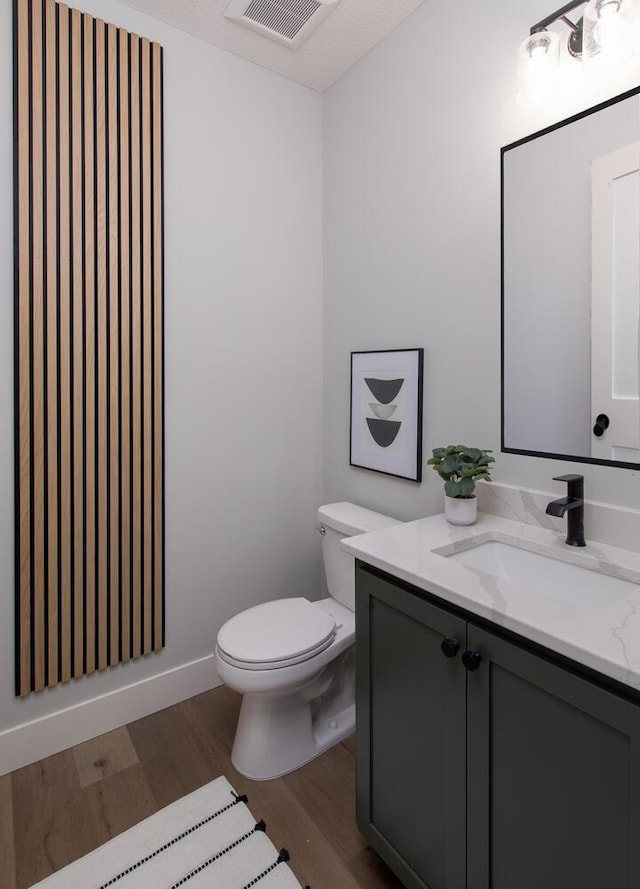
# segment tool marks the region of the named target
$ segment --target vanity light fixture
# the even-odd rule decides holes
[[[518,93],[522,102],[538,102],[550,95],[557,86],[554,81],[562,50],[560,32],[548,29],[558,22],[568,26],[569,32],[566,42],[566,54],[572,59],[589,63],[597,59],[598,64],[613,66],[632,54],[635,31],[633,17],[638,0],[573,0],[530,27],[530,35],[520,45],[518,55]],[[585,7],[581,16],[574,20],[568,15],[581,7]]]
[[[633,6],[631,0],[591,0],[585,8],[583,18],[583,59],[587,62],[595,58],[609,66],[624,60],[633,54],[634,29],[632,20]]]

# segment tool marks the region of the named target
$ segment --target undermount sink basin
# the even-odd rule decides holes
[[[550,555],[524,547],[520,541],[505,542],[500,540],[470,540],[467,548],[454,552],[438,553],[473,570],[507,581],[556,601],[584,610],[602,608],[630,594],[638,592],[638,583],[614,576],[608,571],[616,571],[614,566],[606,565],[607,574],[599,570],[597,560],[584,557],[584,561],[593,563],[587,566],[563,560],[558,554]],[[576,553],[571,556],[576,560],[581,557]]]

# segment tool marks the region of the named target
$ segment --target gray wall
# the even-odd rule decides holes
[[[458,442],[494,449],[497,461],[494,477],[502,482],[544,490],[561,489],[551,478],[561,471],[585,471],[588,497],[625,505],[640,505],[639,473],[500,453],[500,147],[640,83],[640,60],[630,72],[602,77],[598,85],[567,83],[574,72],[569,62],[560,73],[559,85],[568,84],[567,95],[557,94],[555,106],[536,110],[516,104],[516,53],[530,26],[549,12],[548,3],[537,0],[460,1],[454,4],[426,3],[325,93],[325,167],[324,480],[326,500],[344,497],[407,519],[442,511],[442,484],[429,468],[421,485],[349,467],[349,357],[352,350],[425,347],[424,438],[425,459],[433,447]]]
[[[19,701],[13,698],[13,587],[12,97],[11,0],[0,0],[0,300],[0,717],[0,731],[211,654],[219,626],[238,610],[274,597],[320,593],[321,576],[319,542],[313,525],[321,488],[321,154],[322,96],[109,0],[84,1],[86,11],[157,41],[165,47],[166,246],[166,525],[167,647],[162,653]]]

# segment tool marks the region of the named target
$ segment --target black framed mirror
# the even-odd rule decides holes
[[[635,468],[640,464],[640,86],[501,149],[501,253],[502,261],[501,364],[502,404],[501,447],[503,452]]]

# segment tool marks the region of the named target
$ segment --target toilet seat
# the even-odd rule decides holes
[[[217,646],[220,657],[231,665],[250,670],[268,670],[292,665],[308,660],[329,647],[335,638],[336,628],[335,618],[328,612],[320,609],[304,598],[275,600],[253,607],[231,618],[221,629],[218,635]]]

